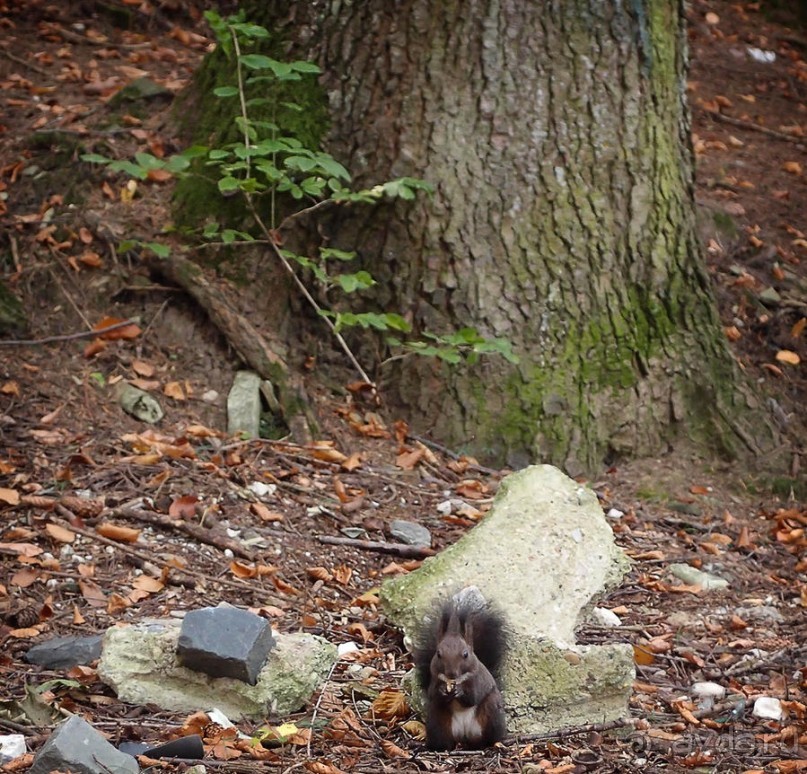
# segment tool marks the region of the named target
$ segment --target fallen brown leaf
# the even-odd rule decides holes
[[[96,526],[96,532],[102,536],[112,540],[124,543],[135,543],[141,534],[141,530],[117,525],[105,522]]]

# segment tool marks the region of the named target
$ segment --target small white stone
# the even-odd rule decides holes
[[[611,627],[617,627],[621,625],[621,619],[612,611],[606,608],[599,607],[595,607],[592,611],[593,618],[599,623],[604,626]]]
[[[450,514],[452,510],[452,500],[446,500],[437,504],[436,509],[441,515],[446,516]]]
[[[273,484],[269,484],[259,481],[254,481],[246,487],[253,493],[260,497],[274,494],[277,489],[277,485]]]
[[[234,724],[230,720],[222,711],[217,708],[214,708],[206,712],[211,723],[213,723],[223,728],[232,728]]]
[[[225,558],[230,559],[234,558],[234,554],[232,550],[228,548],[224,549],[224,554]]]
[[[338,656],[342,657],[348,654],[356,652],[359,650],[358,644],[352,641],[339,644],[337,648]]]
[[[712,682],[705,681],[694,683],[691,688],[692,694],[699,698],[715,698],[722,699],[726,694],[726,688],[719,684]]]
[[[757,717],[766,719],[779,720],[783,718],[783,711],[781,703],[778,698],[764,696],[760,696],[755,701],[752,714]]]
[[[21,734],[0,735],[0,765],[3,765],[16,758],[26,753],[26,744],[25,737]]]
[[[769,50],[763,50],[756,47],[748,46],[746,48],[749,55],[755,61],[762,63],[773,63],[776,59],[776,53]]]
[[[624,516],[624,512],[616,508],[610,508],[606,514],[606,517],[610,519],[617,520]]]

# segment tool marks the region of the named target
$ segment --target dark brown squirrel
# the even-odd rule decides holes
[[[441,606],[439,618],[423,634],[421,643],[414,653],[417,676],[426,698],[426,745],[433,750],[449,750],[456,747],[479,748],[490,746],[504,737],[506,732],[503,698],[497,680],[500,666],[506,650],[506,632],[502,616],[491,608],[459,603],[452,600]]]

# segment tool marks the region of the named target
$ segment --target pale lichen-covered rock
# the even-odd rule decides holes
[[[435,598],[443,598],[467,586],[475,586],[506,615],[512,646],[502,672],[510,732],[541,733],[563,726],[617,719],[626,712],[634,674],[632,649],[629,645],[577,646],[573,632],[593,607],[598,597],[618,585],[630,565],[617,545],[594,492],[551,466],[531,466],[504,479],[491,510],[482,522],[455,544],[424,563],[419,570],[383,584],[380,594],[388,617],[403,628],[408,638],[421,629],[425,617],[433,611]]]
[[[303,707],[328,674],[337,656],[336,647],[322,638],[304,633],[279,634],[255,685],[227,677],[216,678],[180,666],[176,651],[180,628],[176,621],[161,620],[132,626],[116,626],[106,631],[98,673],[102,680],[113,688],[122,701],[138,704],[152,703],[169,711],[192,712],[216,707],[233,720],[246,717],[261,718],[271,715],[285,715]]]

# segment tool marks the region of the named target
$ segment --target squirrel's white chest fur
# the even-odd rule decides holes
[[[466,707],[455,701],[452,703],[451,722],[451,733],[453,738],[457,740],[466,740],[471,741],[478,740],[482,734],[482,728],[476,716],[476,706]]]

